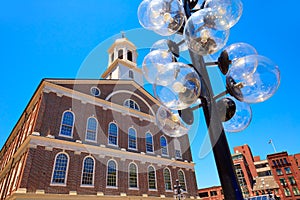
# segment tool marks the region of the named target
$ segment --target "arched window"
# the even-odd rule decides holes
[[[182,159],[182,156],[180,143],[178,139],[176,139],[178,138],[174,139],[175,154],[175,158],[178,159]]]
[[[146,133],[146,152],[153,152],[153,138],[151,133]]]
[[[134,74],[132,70],[129,70],[129,77],[130,79],[134,79]]]
[[[132,162],[129,166],[129,187],[132,188],[136,188],[138,187],[137,172],[137,166],[133,163]]]
[[[168,155],[167,141],[165,137],[163,136],[161,136],[160,139],[161,151],[162,155]]]
[[[97,128],[98,124],[97,120],[93,117],[89,117],[87,121],[86,136],[86,140],[92,141],[96,141]]]
[[[59,153],[56,157],[55,162],[52,179],[52,183],[55,184],[66,184],[66,177],[68,165],[68,156],[64,153]]]
[[[131,99],[126,99],[128,100],[125,100],[123,105],[126,107],[136,110],[140,111],[140,107],[139,106],[136,102]]]
[[[165,168],[163,172],[165,187],[166,190],[172,190],[171,177],[170,170],[167,168]]]
[[[112,53],[111,56],[111,64],[114,60],[114,53]]]
[[[82,176],[82,180],[81,184],[84,185],[93,185],[94,181],[93,178],[94,180],[94,159],[90,157],[88,157],[84,159],[83,166]]]
[[[62,120],[61,124],[60,133],[59,135],[63,136],[72,137],[74,121],[74,114],[70,111],[65,111],[62,116]]]
[[[118,143],[118,127],[115,123],[111,123],[109,124],[108,137],[108,144],[115,145],[119,144]]]
[[[107,165],[107,186],[116,187],[117,185],[117,171],[116,162],[112,160],[110,160]]]
[[[129,61],[133,61],[132,56],[132,51],[128,50],[127,54],[127,58]]]
[[[128,148],[133,149],[137,149],[137,143],[136,145],[137,141],[136,134],[136,130],[133,128],[129,128],[128,133]]]
[[[154,167],[150,166],[148,168],[148,188],[151,189],[156,189],[156,175]]]
[[[179,183],[182,187],[181,186],[182,190],[186,191],[185,176],[183,171],[181,170],[179,170],[178,173],[178,179]]]
[[[123,59],[123,49],[120,49],[118,52],[118,57],[119,59]]]

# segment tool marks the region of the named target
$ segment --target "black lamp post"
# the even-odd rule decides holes
[[[154,45],[155,47],[144,59],[142,69],[146,79],[154,85],[154,94],[164,106],[160,107],[157,112],[156,119],[158,125],[165,133],[172,137],[176,137],[186,134],[188,130],[187,126],[193,124],[193,110],[202,107],[211,142],[216,164],[225,199],[230,200],[242,200],[243,196],[236,175],[224,129],[234,132],[240,131],[247,127],[251,119],[251,111],[247,103],[255,103],[264,101],[272,96],[278,88],[280,80],[280,73],[277,66],[268,59],[258,55],[253,47],[244,43],[233,44],[223,50],[216,62],[205,62],[205,55],[213,54],[222,49],[226,44],[229,34],[229,30],[240,18],[242,11],[242,5],[241,0],[207,0],[197,7],[199,0],[144,0],[140,5],[138,11],[139,21],[143,27],[164,36],[168,36],[174,34],[183,35],[183,40],[177,43],[166,39],[164,45]],[[212,65],[218,66],[222,74],[226,75],[226,91],[215,96],[207,68]],[[190,58],[192,63],[188,65],[177,61],[180,54],[180,46],[185,44],[188,46]],[[235,98],[225,98],[217,100],[228,93]],[[179,182],[175,188],[177,194],[181,192]],[[242,109],[247,110],[250,116],[245,116],[245,112],[238,112]]]
[[[175,198],[179,200],[180,200],[184,199],[180,196],[182,196],[182,186],[180,184],[178,179],[176,179],[176,185],[174,185],[174,190]]]

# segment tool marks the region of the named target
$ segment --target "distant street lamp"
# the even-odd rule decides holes
[[[149,83],[153,84],[155,97],[163,104],[156,113],[156,121],[161,130],[172,137],[179,137],[187,133],[194,120],[193,111],[198,108],[202,107],[208,129],[217,168],[225,199],[231,200],[243,198],[240,187],[238,183],[233,164],[224,129],[229,132],[236,132],[244,129],[250,124],[252,113],[248,103],[255,103],[265,101],[275,93],[280,83],[280,73],[278,67],[266,57],[260,56],[252,46],[244,43],[233,44],[225,48],[229,35],[229,29],[239,21],[243,8],[241,0],[206,0],[200,6],[197,0],[143,0],[138,9],[138,16],[140,23],[143,27],[163,36],[169,36],[175,34],[182,37],[182,41],[176,42],[169,39],[161,40],[154,44],[149,54],[145,56],[142,69],[145,77]],[[218,67],[222,74],[226,76],[226,91],[215,96],[207,68],[213,65]],[[178,62],[180,51],[188,49],[192,63],[186,63]],[[213,54],[222,49],[216,62],[206,62],[204,56]],[[228,93],[231,97],[221,98]]]
[[[182,200],[184,199],[184,197],[182,193],[182,186],[180,184],[178,179],[176,179],[176,185],[174,185],[174,191],[175,199]]]

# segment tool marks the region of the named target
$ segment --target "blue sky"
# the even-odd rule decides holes
[[[103,63],[90,74],[81,71],[87,57],[100,46],[106,53],[107,46],[120,32],[141,28],[138,22],[136,13],[140,0],[113,0],[109,1],[95,0],[32,0],[23,1],[13,0],[1,2],[0,11],[0,51],[1,71],[0,88],[1,92],[0,105],[0,146],[2,146],[16,123],[42,78],[69,78],[82,77],[89,78],[102,73],[108,64],[105,56],[99,56],[99,62]],[[244,0],[244,11],[241,19],[232,29],[228,44],[239,42],[245,42],[254,46],[260,54],[270,58],[279,65],[281,72],[281,84],[276,94],[270,99],[263,103],[252,105],[253,117],[251,124],[245,131],[227,135],[231,150],[234,146],[249,144],[254,155],[260,155],[263,159],[268,154],[274,152],[272,146],[267,143],[271,137],[278,151],[288,151],[291,155],[300,152],[299,144],[300,134],[299,78],[300,70],[298,62],[300,41],[298,37],[298,26],[300,22],[300,18],[298,14],[299,2],[294,0],[283,4],[280,0],[268,1],[253,0],[249,1]],[[200,188],[219,184],[212,153],[208,153],[204,158],[199,156],[199,149],[206,134],[203,116],[198,113],[200,117],[196,135],[192,140],[193,157],[196,164],[197,181]],[[140,34],[134,34],[130,35],[129,31],[128,38],[137,43],[145,41],[146,35]],[[149,40],[157,37],[150,35]]]

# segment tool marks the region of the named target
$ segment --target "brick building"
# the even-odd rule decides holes
[[[170,138],[157,128],[155,121],[155,114],[160,104],[157,100],[141,87],[143,83],[142,73],[136,63],[137,53],[134,45],[124,37],[116,40],[109,50],[109,64],[101,80],[46,79],[42,80],[4,145],[0,153],[0,199],[91,199],[141,199],[145,198],[149,200],[158,198],[173,199],[173,186],[177,178],[187,197],[192,199],[197,197],[197,188],[193,162],[187,135],[177,138]]]
[[[287,200],[300,200],[300,185],[299,187],[300,179],[300,154],[290,155],[286,152],[283,152],[267,155],[267,159],[261,160],[259,156],[253,157],[250,147],[247,145],[241,145],[243,146],[234,147],[234,153],[232,157],[238,179],[244,198],[251,199],[258,196],[268,197],[269,195],[278,197],[276,199]],[[214,186],[212,187],[199,189],[198,193],[201,199],[209,200],[218,199],[223,199],[223,196],[211,195],[212,194],[220,194],[215,192],[216,188],[221,191],[221,186]]]

